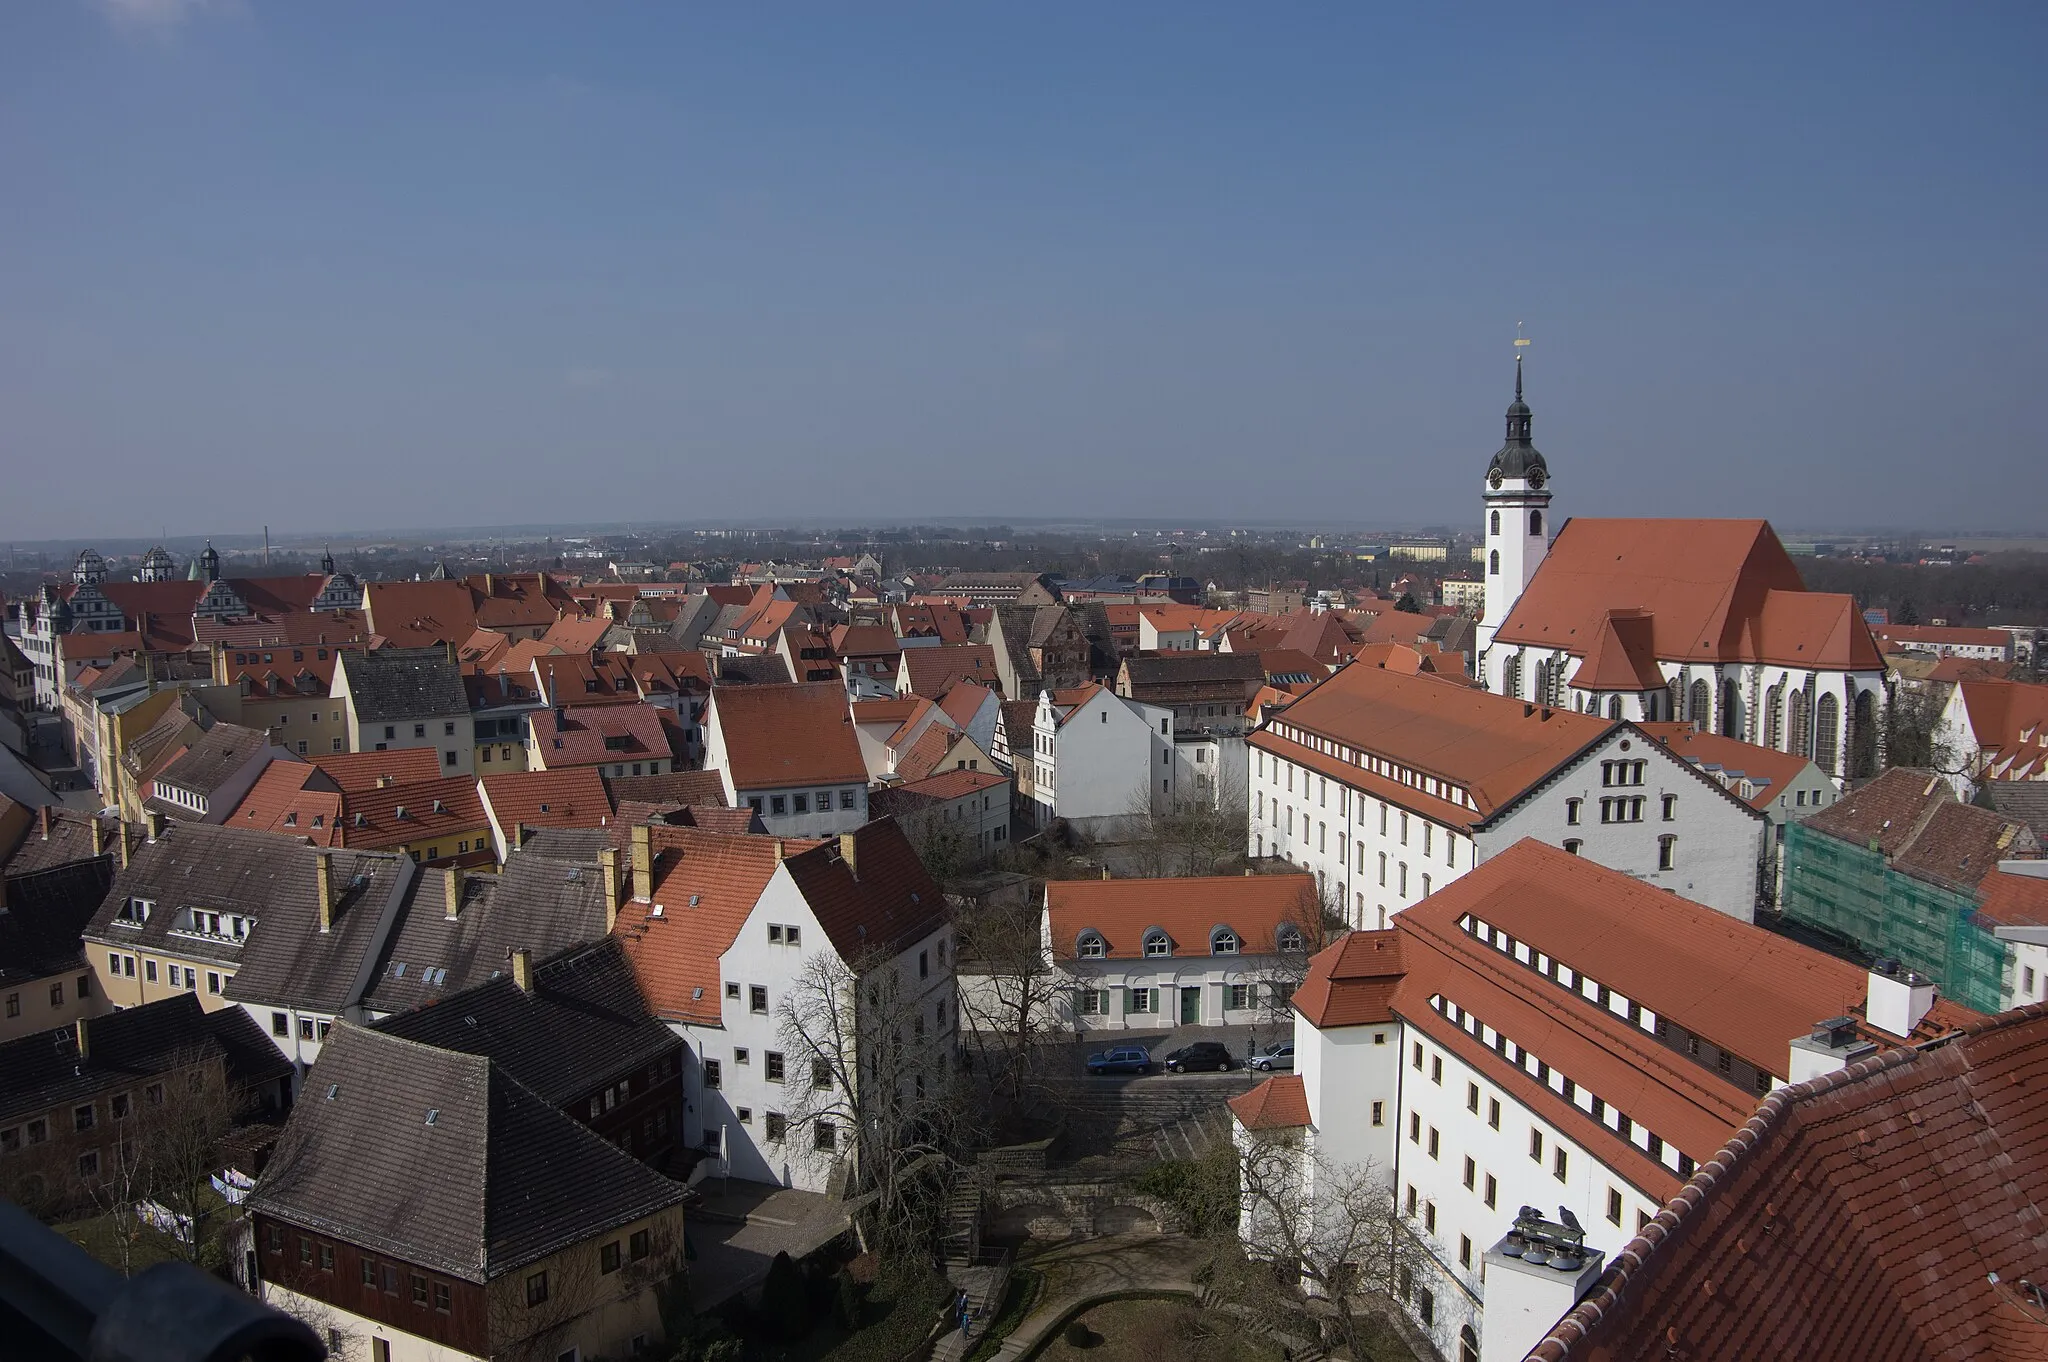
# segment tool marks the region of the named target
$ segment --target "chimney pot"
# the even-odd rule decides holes
[[[530,949],[520,948],[512,952],[512,968],[514,981],[523,993],[531,995],[533,991],[532,960]]]
[[[316,881],[316,903],[318,918],[318,930],[323,934],[331,932],[334,902],[331,861],[327,854],[316,851],[315,877]]]

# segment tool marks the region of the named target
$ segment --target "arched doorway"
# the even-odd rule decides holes
[[[1840,737],[1840,700],[1830,691],[1822,695],[1815,705],[1813,760],[1830,777],[1838,774],[1838,745]]]

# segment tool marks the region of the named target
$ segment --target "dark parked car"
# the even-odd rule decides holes
[[[1203,1070],[1228,1071],[1235,1067],[1235,1062],[1224,1044],[1213,1041],[1199,1041],[1175,1050],[1165,1055],[1165,1066],[1171,1072],[1178,1073]]]
[[[1089,1055],[1086,1061],[1087,1072],[1091,1075],[1122,1073],[1149,1074],[1154,1066],[1149,1052],[1144,1046],[1119,1046]]]
[[[1247,1061],[1249,1066],[1257,1071],[1268,1072],[1278,1069],[1291,1071],[1294,1067],[1294,1045],[1290,1042],[1277,1042],[1252,1052]]]

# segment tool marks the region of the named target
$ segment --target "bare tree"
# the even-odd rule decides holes
[[[970,1112],[950,1038],[939,1009],[954,1009],[954,989],[933,987],[903,960],[882,950],[871,950],[849,961],[827,951],[810,955],[783,996],[778,1015],[789,1091],[786,1138],[796,1158],[823,1170],[844,1160],[848,1190],[858,1199],[857,1224],[872,1246],[891,1250],[919,1248],[935,1235],[954,1151],[962,1137]]]
[[[1039,901],[1013,905],[990,905],[958,920],[958,963],[961,1019],[981,1086],[1016,1103],[1023,1102],[1033,1047],[1058,1029],[1056,1005],[1064,987],[1045,954]]]
[[[1300,1129],[1243,1135],[1238,1142],[1240,1214],[1238,1252],[1218,1255],[1210,1285],[1255,1321],[1280,1334],[1298,1331],[1306,1318],[1313,1320],[1324,1341],[1355,1359],[1370,1358],[1386,1327],[1380,1322],[1412,1290],[1429,1257],[1399,1212],[1387,1176],[1373,1161],[1336,1165],[1318,1156]]]
[[[918,858],[934,882],[944,885],[952,881],[970,866],[971,857],[966,837],[958,825],[945,820],[937,807],[898,817],[898,821]]]
[[[1926,685],[1895,684],[1882,717],[1886,763],[1890,766],[1937,770],[1945,774],[1963,774],[1964,761],[1940,733],[1946,689]]]
[[[1293,1022],[1292,998],[1306,978],[1310,957],[1342,936],[1347,929],[1341,910],[1325,901],[1312,885],[1305,882],[1301,892],[1275,926],[1275,948],[1250,974],[1260,1026],[1290,1029]]]
[[[1135,875],[1151,878],[1211,875],[1222,865],[1243,858],[1248,838],[1248,816],[1241,791],[1225,788],[1217,805],[1199,799],[1167,805],[1144,786],[1132,791],[1118,829],[1125,861]]]

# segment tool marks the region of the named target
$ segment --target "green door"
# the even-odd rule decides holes
[[[1180,988],[1180,1023],[1184,1025],[1200,1024],[1201,1018],[1201,989],[1197,986]]]

